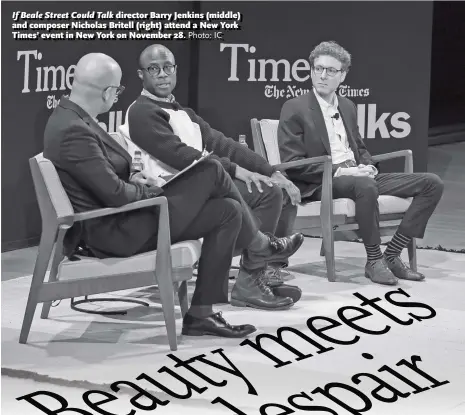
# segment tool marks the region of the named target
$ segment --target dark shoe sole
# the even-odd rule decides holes
[[[227,338],[242,338],[247,336],[253,333],[257,330],[256,328],[252,330],[247,331],[247,332],[235,335],[224,335],[217,333],[215,333],[211,331],[205,330],[187,329],[183,328],[181,334],[187,336],[199,337],[202,336],[211,336]]]
[[[425,280],[425,279],[424,275],[423,278],[417,279],[419,278],[407,278],[396,276],[398,279],[409,281],[420,282]]]
[[[243,300],[239,300],[232,298],[231,297],[230,303],[232,306],[239,307],[248,307],[263,310],[275,311],[286,310],[290,308],[295,304],[292,301],[290,304],[276,307],[272,307],[260,306]]]

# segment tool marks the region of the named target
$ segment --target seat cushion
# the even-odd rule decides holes
[[[404,213],[409,207],[412,201],[412,197],[407,199],[401,198],[395,196],[381,195],[378,199],[380,214],[387,214]],[[351,199],[341,198],[333,200],[333,215],[344,215],[348,217],[355,217],[355,204]],[[321,202],[317,201],[299,205],[297,214],[299,217],[316,216],[320,216]]]
[[[128,274],[133,273],[154,271],[156,263],[156,251],[150,251],[138,255],[126,258],[108,258],[102,259],[86,257],[79,257],[81,261],[71,261],[67,259],[62,262],[59,267],[59,280],[79,279],[107,275]],[[173,244],[171,248],[173,273],[175,273],[177,268],[183,268],[192,267],[195,262],[199,259],[201,250],[201,242],[197,240],[193,240]]]

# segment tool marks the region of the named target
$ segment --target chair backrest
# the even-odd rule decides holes
[[[267,160],[272,165],[280,164],[281,160],[277,136],[279,120],[266,119],[258,120],[254,118],[251,122],[252,133],[255,151]]]
[[[126,112],[124,124],[123,124],[118,127],[118,131],[130,140],[129,125],[129,111],[132,106],[133,105],[134,105],[136,101],[135,101],[131,103]]]
[[[51,161],[47,159],[40,153],[29,160],[30,167],[37,199],[42,219],[42,227],[55,226],[58,224],[73,224],[72,218],[74,211],[67,195],[63,187],[55,167]]]

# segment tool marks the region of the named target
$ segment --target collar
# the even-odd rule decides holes
[[[61,107],[73,110],[75,112],[86,122],[90,120],[96,120],[88,114],[84,109],[74,102],[69,99],[69,95],[64,95],[60,98],[59,105]]]
[[[330,110],[337,112],[339,103],[338,102],[337,94],[334,94],[333,102],[334,103],[330,104],[321,97],[318,93],[314,87],[313,91],[318,102],[320,106],[323,111],[332,111]]]
[[[170,96],[166,98],[164,98],[158,97],[148,91],[144,88],[143,89],[141,93],[142,96],[145,96],[153,100],[158,101],[166,102],[171,103],[175,102],[175,98],[173,94],[170,94]]]

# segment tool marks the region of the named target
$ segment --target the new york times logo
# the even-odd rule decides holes
[[[250,82],[264,82],[264,97],[274,99],[290,99],[310,92],[310,87],[300,87],[298,83],[310,83],[310,76],[311,68],[308,59],[298,59],[292,62],[286,59],[263,58],[257,59],[252,57],[257,51],[256,47],[248,44],[220,43],[220,52],[229,51],[229,74],[227,80],[231,82],[245,81]],[[401,111],[393,113],[387,112],[377,114],[377,103],[357,104],[359,130],[362,138],[372,139],[377,138],[405,138],[411,133],[411,125],[406,121],[411,117],[408,113]],[[341,85],[338,94],[350,98],[368,97],[370,93],[369,88],[355,89],[347,85]],[[248,73],[239,73],[239,59],[248,58]],[[291,83],[283,87],[272,83],[282,83],[285,82]]]
[[[38,66],[44,57],[40,51],[36,50],[17,51],[17,61],[22,64],[23,77],[21,94],[38,93],[47,93],[45,104],[48,109],[55,109],[59,103],[61,96],[67,94],[71,89],[74,78],[75,64],[67,66],[59,65]],[[110,133],[115,132],[122,123],[123,115],[123,111],[111,111],[106,114],[102,114],[100,117],[106,120],[98,123],[106,131]],[[58,92],[55,94],[51,93]]]

